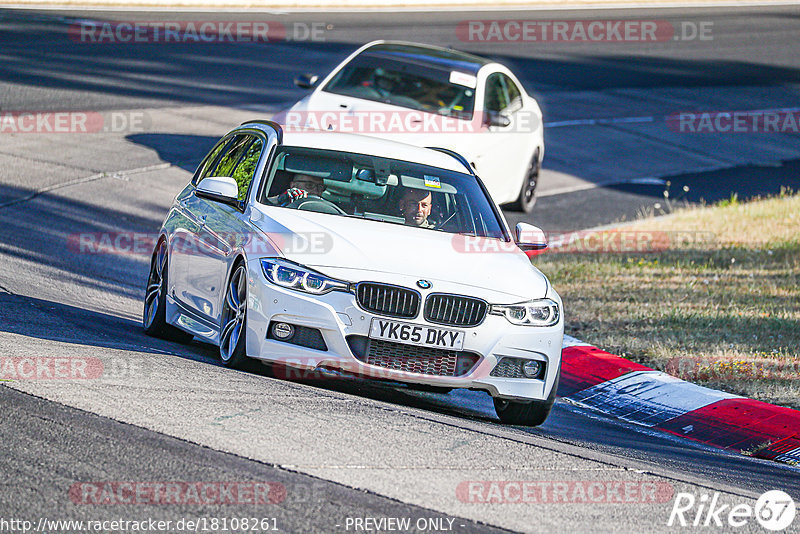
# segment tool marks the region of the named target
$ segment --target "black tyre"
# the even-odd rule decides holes
[[[224,366],[240,369],[244,368],[250,359],[246,356],[246,323],[247,301],[247,270],[244,263],[238,263],[234,268],[227,286],[222,312],[219,346],[221,360]]]
[[[144,305],[142,324],[146,334],[155,337],[183,343],[188,343],[192,340],[193,336],[171,325],[166,322],[166,304],[168,261],[166,241],[162,239],[156,246],[152,257]]]
[[[539,151],[537,148],[530,163],[518,197],[514,202],[510,203],[507,207],[512,210],[527,213],[531,213],[536,201],[536,196],[535,194],[538,183],[540,168]]]
[[[493,398],[495,410],[502,423],[510,425],[523,426],[538,426],[544,423],[549,415],[555,401],[560,379],[560,372],[546,401],[511,401],[503,399]]]

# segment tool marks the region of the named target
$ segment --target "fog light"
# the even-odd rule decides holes
[[[286,323],[278,322],[273,324],[272,329],[272,333],[276,339],[285,340],[291,338],[294,334],[294,327]]]
[[[526,360],[522,363],[521,368],[523,375],[527,378],[534,378],[538,377],[542,369],[542,365],[539,361],[531,360]]]

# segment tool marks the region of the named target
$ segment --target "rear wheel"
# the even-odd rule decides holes
[[[512,401],[496,398],[493,399],[496,413],[500,419],[504,424],[521,426],[538,426],[544,423],[548,416],[555,401],[560,379],[560,372],[556,379],[550,394],[544,401]]]
[[[234,269],[227,287],[225,299],[223,305],[219,344],[220,354],[223,365],[235,368],[242,368],[248,361],[246,354],[246,323],[247,301],[247,269],[243,263],[239,263]]]
[[[188,343],[192,340],[193,336],[171,325],[166,322],[166,297],[168,284],[167,275],[168,258],[166,242],[163,238],[157,245],[152,257],[145,298],[142,323],[145,333],[151,336],[183,343]]]
[[[539,176],[540,168],[539,151],[537,148],[530,163],[521,187],[518,199],[507,206],[512,210],[526,213],[530,213],[534,206],[536,199],[535,194]]]

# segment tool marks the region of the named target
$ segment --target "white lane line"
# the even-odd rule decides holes
[[[655,116],[641,116],[637,117],[623,117],[611,118],[589,119],[580,119],[549,122],[545,122],[544,126],[548,128],[553,128],[573,126],[588,126],[609,124],[632,123],[647,123],[654,122],[656,118]]]
[[[736,395],[707,388],[676,378],[659,371],[639,371],[629,373],[570,395],[570,399],[581,404],[598,409],[611,416],[645,426],[652,427],[689,412],[696,410],[723,399],[742,398]]]
[[[558,188],[539,193],[536,193],[537,198],[541,198],[546,197],[577,192],[615,185],[633,184],[634,185],[655,185],[662,186],[666,184],[665,179],[649,176],[647,177],[633,178],[621,180],[609,180],[598,182],[589,182],[576,185]]]
[[[168,163],[163,163],[137,168],[114,172],[105,172],[44,187],[33,191],[23,197],[11,200],[4,203],[0,204],[0,209],[29,201],[45,193],[56,190],[76,185],[79,185],[106,178],[122,179],[128,176],[150,171],[164,169],[171,167],[172,165]]]
[[[782,113],[787,114],[800,112],[800,107],[783,107],[779,108],[768,108],[744,110],[727,110],[723,109],[694,112],[687,111],[683,112],[677,112],[672,115],[616,117],[592,119],[579,119],[559,121],[545,122],[544,127],[551,128],[624,124],[647,123],[657,122],[656,120],[665,122],[670,118],[679,118],[682,113],[696,117],[703,117],[707,115],[713,117],[722,114],[760,115],[770,113]],[[779,132],[762,132],[765,133],[781,133]]]

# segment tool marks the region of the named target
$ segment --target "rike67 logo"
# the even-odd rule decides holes
[[[786,529],[792,525],[796,515],[796,506],[791,496],[781,490],[772,490],[766,492],[759,497],[754,506],[744,503],[731,504],[721,502],[720,495],[717,491],[711,496],[702,493],[699,498],[690,493],[677,492],[668,521],[666,526],[695,527],[714,527],[723,528],[727,531],[744,527],[752,523],[753,518],[766,530],[778,532]]]

